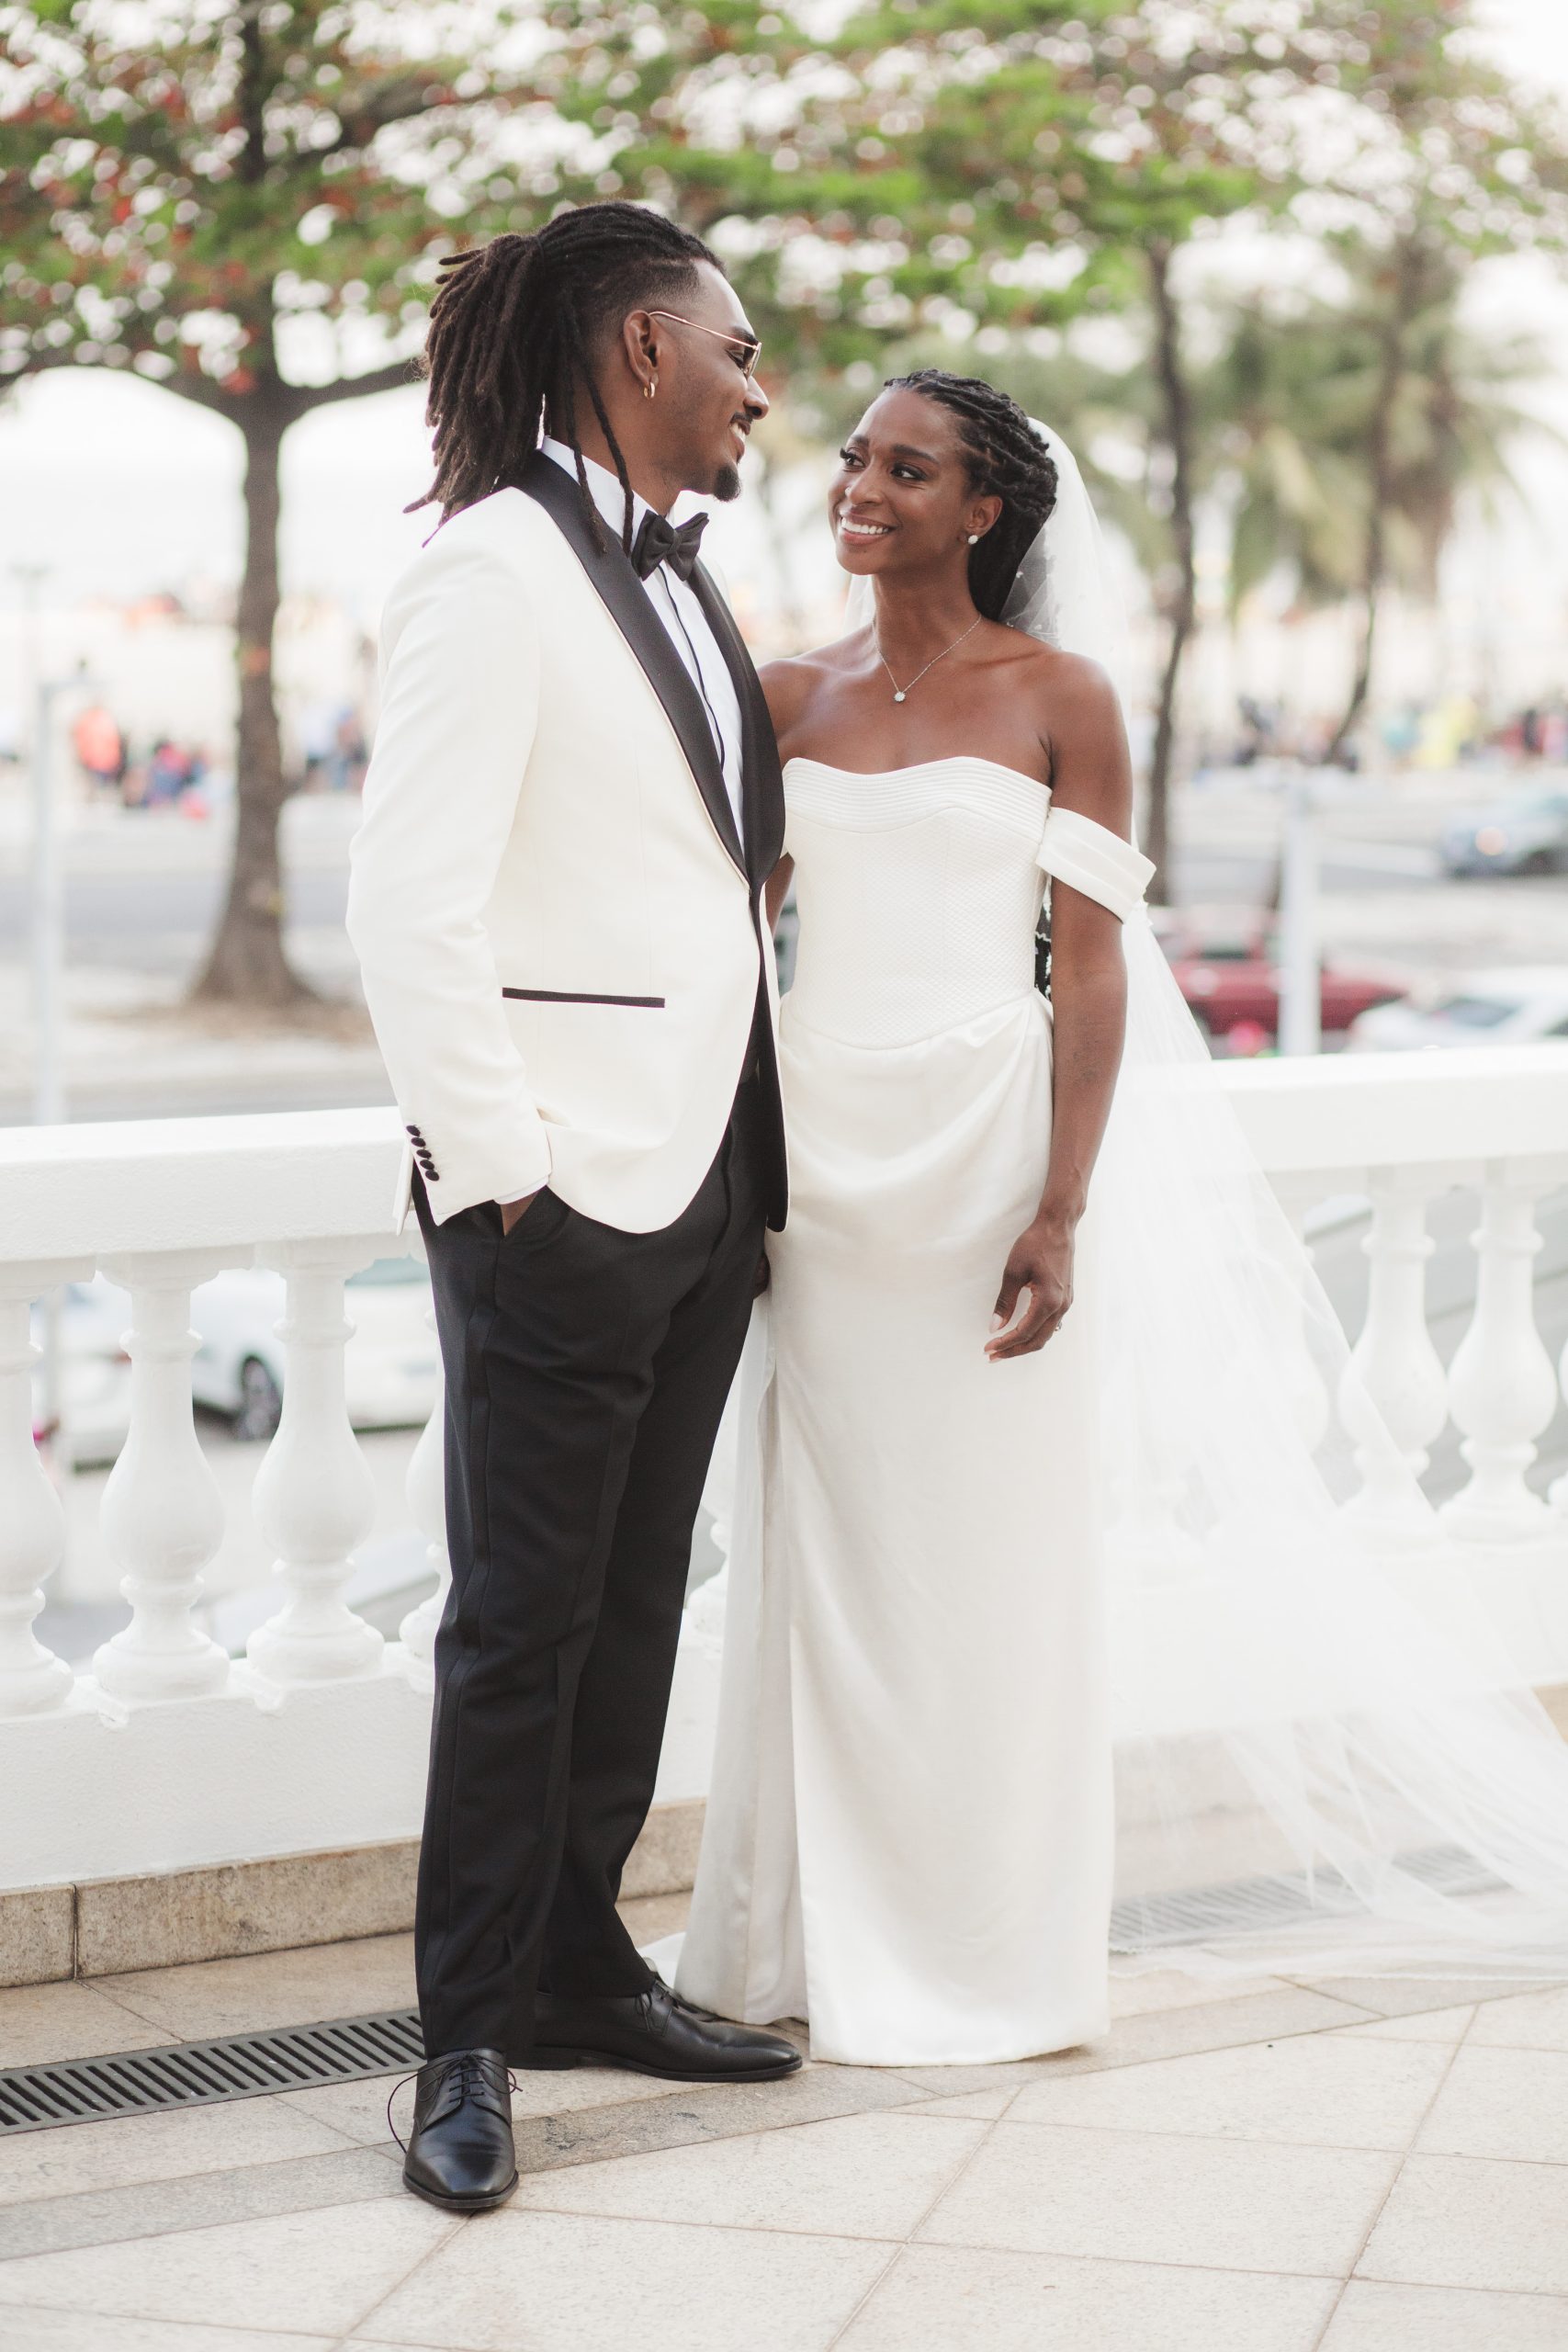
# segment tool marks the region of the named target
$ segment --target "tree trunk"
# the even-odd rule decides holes
[[[1369,562],[1367,579],[1363,582],[1361,619],[1351,693],[1334,736],[1324,755],[1324,764],[1331,766],[1342,763],[1349,739],[1360,718],[1368,700],[1371,680],[1382,568],[1382,522],[1368,533],[1379,542],[1375,561]]]
[[[1386,522],[1393,499],[1393,424],[1404,370],[1404,330],[1419,299],[1420,257],[1408,243],[1399,250],[1393,295],[1382,320],[1379,375],[1368,432],[1368,514],[1360,586],[1361,623],[1350,696],[1324,757],[1325,765],[1337,763],[1366,707],[1371,682],[1380,599],[1387,569]]]
[[[1147,248],[1155,333],[1155,362],[1163,411],[1163,438],[1170,459],[1171,535],[1176,580],[1165,614],[1168,632],[1149,774],[1146,836],[1142,846],[1157,867],[1150,895],[1157,903],[1168,902],[1169,797],[1180,673],[1196,622],[1195,526],[1193,513],[1191,401],[1183,365],[1179,316],[1170,282],[1171,245],[1160,239]]]
[[[205,967],[193,992],[196,1001],[276,1008],[297,1003],[312,994],[286,961],[283,942],[284,900],[278,840],[280,811],[287,796],[273,674],[273,646],[278,603],[279,453],[286,421],[261,394],[242,422],[247,448],[244,487],[246,538],[236,630],[239,717],[236,753],[236,831],[228,899]]]

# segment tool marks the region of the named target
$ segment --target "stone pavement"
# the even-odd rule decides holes
[[[1563,2352],[1568,2346],[1568,1991],[1450,1982],[1258,1980],[1216,1990],[1171,1974],[1120,1984],[1111,2035],[1094,2048],[1010,2067],[892,2071],[811,2065],[792,2081],[744,2090],[671,2087],[615,2071],[523,2075],[514,2106],[524,2184],[499,2214],[453,2221],[405,2195],[384,2120],[385,2080],[0,2139],[0,2341],[9,2352],[339,2352],[347,2346],[435,2346],[442,2352]],[[86,2054],[402,2006],[412,2001],[410,1939],[395,1938],[0,1993],[0,2065]],[[678,1925],[682,1898],[627,1906],[645,1939]]]

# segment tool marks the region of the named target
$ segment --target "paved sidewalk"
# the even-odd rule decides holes
[[[0,2338],[8,2352],[330,2352],[345,2346],[429,2346],[451,2352],[1562,2352],[1568,2344],[1568,1990],[1382,1980],[1205,1987],[1173,1975],[1121,1984],[1108,2041],[1056,2059],[1007,2067],[897,2071],[810,2065],[792,2081],[744,2090],[675,2088],[614,2071],[524,2075],[515,2106],[523,2188],[499,2214],[455,2222],[405,2195],[384,2123],[388,2082],[354,2085],[0,2140]],[[410,1939],[394,1938],[0,1994],[0,2064],[81,2055],[405,2005],[412,2000]],[[681,1903],[628,1906],[645,1938],[678,1925]]]

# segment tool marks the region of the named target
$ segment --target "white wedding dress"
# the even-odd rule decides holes
[[[1036,1211],[1046,1171],[1052,1113],[1051,1016],[1034,981],[1034,936],[1047,873],[1124,913],[1139,900],[1149,865],[1126,842],[1050,801],[1041,784],[983,758],[953,757],[870,776],[793,758],[784,775],[800,924],[796,980],[783,1007],[782,1061],[793,1181],[788,1228],[769,1241],[773,1281],[752,1346],[731,1549],[725,1674],[706,1831],[677,1988],[733,2018],[808,2018],[815,2056],[861,2064],[997,2063],[1071,2046],[1106,2030],[1114,1824],[1105,1649],[1092,1232],[1080,1238],[1075,1308],[1042,1352],[995,1363],[984,1352],[1006,1256]]]

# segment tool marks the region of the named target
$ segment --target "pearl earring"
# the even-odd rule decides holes
[[[973,546],[978,543],[980,535],[976,533],[968,535],[968,545]]]

